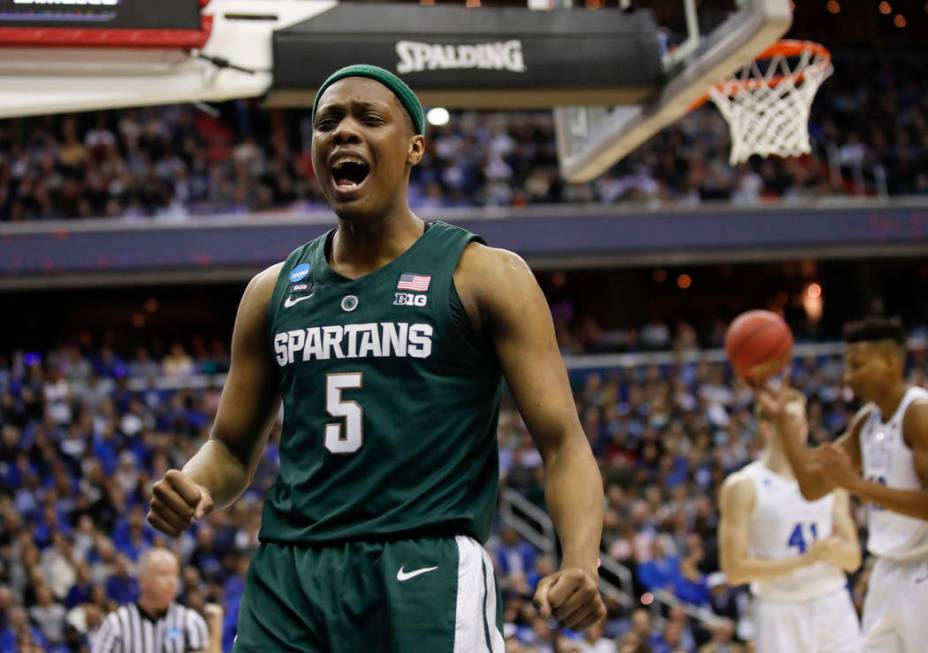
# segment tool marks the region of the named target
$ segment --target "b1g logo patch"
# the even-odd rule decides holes
[[[396,292],[393,305],[398,306],[410,306],[423,307],[427,305],[428,296],[424,294],[406,293]]]
[[[303,293],[312,291],[313,287],[313,282],[305,283],[296,283],[289,286],[288,291],[290,294]]]

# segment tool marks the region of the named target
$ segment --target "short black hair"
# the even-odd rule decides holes
[[[892,341],[899,346],[904,348],[906,343],[906,335],[899,321],[883,318],[871,317],[858,321],[850,322],[845,325],[843,331],[843,339],[847,344],[862,342]]]

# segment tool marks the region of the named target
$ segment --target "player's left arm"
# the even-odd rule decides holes
[[[904,418],[903,431],[905,441],[912,451],[915,470],[922,483],[922,488],[917,490],[892,488],[863,478],[850,468],[850,463],[840,453],[828,446],[822,447],[818,453],[822,466],[823,474],[832,478],[833,482],[864,500],[875,504],[885,509],[914,518],[928,521],[928,402],[917,402],[910,405]]]
[[[834,499],[832,521],[832,536],[812,543],[811,548],[813,552],[820,560],[829,562],[849,573],[856,571],[860,566],[862,559],[859,536],[851,513],[849,494],[845,491],[837,488],[834,492]]]
[[[455,275],[455,283],[474,326],[491,337],[509,387],[544,461],[546,502],[559,535],[564,555],[560,570],[539,582],[535,600],[543,616],[555,616],[563,626],[577,629],[591,626],[605,617],[605,608],[598,590],[598,564],[603,521],[603,490],[600,472],[580,423],[564,364],[558,348],[549,307],[531,271],[521,258],[508,251],[472,244],[465,251]]]

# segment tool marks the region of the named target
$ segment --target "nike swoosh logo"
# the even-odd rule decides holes
[[[312,297],[314,293],[306,296],[294,298],[293,296],[288,296],[284,303],[284,308],[289,308],[297,304],[302,301],[306,300]]]
[[[437,566],[422,568],[408,572],[405,572],[404,565],[397,573],[396,579],[400,582],[404,582],[418,576],[438,569],[440,567]]]

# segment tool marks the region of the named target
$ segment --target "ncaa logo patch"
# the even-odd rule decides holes
[[[291,283],[297,283],[304,279],[309,274],[311,267],[309,263],[303,263],[298,265],[292,269],[289,275],[289,279]]]

